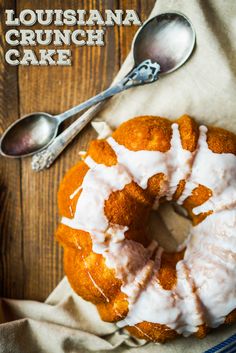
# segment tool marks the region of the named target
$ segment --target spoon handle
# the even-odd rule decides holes
[[[56,116],[57,119],[60,123],[69,118],[84,110],[89,108],[94,105],[106,99],[131,87],[148,83],[152,82],[158,79],[158,74],[160,70],[160,66],[157,62],[152,63],[150,59],[144,61],[136,67],[127,75],[120,81],[116,84],[112,86],[84,102],[66,111],[61,114]]]
[[[158,74],[160,70],[160,67],[158,63],[153,63],[149,60],[146,60],[137,67],[132,70],[128,75],[115,85],[98,95],[90,99],[86,102],[62,114],[61,117],[65,117],[62,121],[71,116],[97,103],[95,107],[90,109],[86,112],[59,135],[55,139],[47,148],[33,156],[32,161],[32,169],[35,171],[39,171],[50,167],[51,165],[64,149],[73,139],[92,119],[101,108],[103,106],[105,99],[117,93],[132,87],[152,82],[158,79]],[[60,120],[60,115],[56,117]]]

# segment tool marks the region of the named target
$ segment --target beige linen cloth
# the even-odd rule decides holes
[[[196,30],[197,38],[197,46],[191,60],[183,67],[174,73],[162,78],[158,82],[129,90],[115,97],[106,103],[105,108],[98,116],[99,121],[107,121],[113,129],[123,121],[138,115],[146,114],[166,116],[174,119],[185,113],[194,117],[198,122],[225,127],[236,133],[236,84],[235,80],[236,70],[236,0],[158,0],[152,12],[151,16],[168,11],[179,11],[187,15],[191,20]],[[235,333],[236,325],[217,329],[201,341],[191,337],[186,339],[180,338],[164,345],[143,342],[130,338],[125,331],[119,331],[114,324],[105,323],[101,321],[95,307],[91,304],[84,301],[72,292],[65,277],[44,303],[29,301],[2,299],[0,309],[1,324],[0,329],[0,353],[37,353],[46,352],[51,353],[76,352],[124,352],[141,353],[148,352],[169,353],[173,352],[190,353],[202,352]],[[183,239],[188,229],[189,225],[185,219],[173,212],[170,206],[164,206],[153,218],[150,226],[153,232],[164,246],[172,248]],[[130,54],[116,79],[122,77],[132,66],[132,58]],[[96,128],[101,129],[102,124],[97,124]]]

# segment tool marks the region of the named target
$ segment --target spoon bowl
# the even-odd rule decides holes
[[[50,164],[56,158],[67,145],[82,129],[93,117],[92,113],[82,116],[58,136],[57,136],[59,124],[74,115],[99,103],[116,94],[132,87],[149,83],[156,81],[160,75],[164,75],[177,69],[185,63],[192,53],[195,43],[195,32],[190,21],[183,14],[170,12],[161,14],[147,21],[138,31],[133,41],[132,48],[135,66],[124,78],[106,90],[78,105],[57,116],[53,116],[44,112],[30,114],[12,124],[3,135],[0,142],[0,152],[3,156],[14,158],[25,157],[40,152],[38,155],[34,156],[35,160],[42,160],[41,155],[50,156]],[[49,166],[49,161],[45,165]]]
[[[58,130],[59,124],[57,119],[51,115],[43,112],[35,112],[37,113],[30,114],[18,120],[7,129],[3,135],[0,142],[0,146],[1,154],[8,157],[22,157],[32,155],[36,150],[39,151],[43,149],[50,144],[57,134]]]
[[[133,53],[135,64],[138,65],[147,58],[159,64],[161,68],[160,75],[166,74],[174,71],[184,64],[192,52],[195,44],[196,36],[195,31],[189,19],[183,14],[176,12],[170,12],[168,13],[161,14],[145,22],[142,28],[137,33],[133,42]]]

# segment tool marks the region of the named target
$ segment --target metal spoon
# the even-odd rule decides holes
[[[78,113],[122,91],[132,87],[152,82],[158,79],[160,75],[168,73],[173,71],[180,67],[189,57],[194,47],[195,41],[195,32],[191,23],[185,16],[179,13],[165,13],[148,20],[139,30],[134,39],[132,47],[135,66],[121,81],[83,103],[59,115],[53,116],[47,113],[41,112],[33,113],[26,116],[17,121],[8,128],[3,135],[0,142],[0,153],[5,156],[15,158],[29,156],[44,149],[49,145],[48,149],[43,151],[44,155],[50,152],[51,156],[47,164],[48,167],[52,162],[85,125],[91,120],[96,110],[93,110],[93,114],[88,112],[81,117],[56,138],[59,125],[65,120]]]

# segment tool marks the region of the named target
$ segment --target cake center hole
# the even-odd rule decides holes
[[[151,211],[150,219],[149,224],[149,234],[152,234],[152,238],[158,242],[167,252],[173,252],[177,251],[178,246],[184,242],[188,235],[192,226],[191,221],[188,217],[186,210],[181,206],[180,206],[175,203],[167,202],[160,205],[157,211]]]

